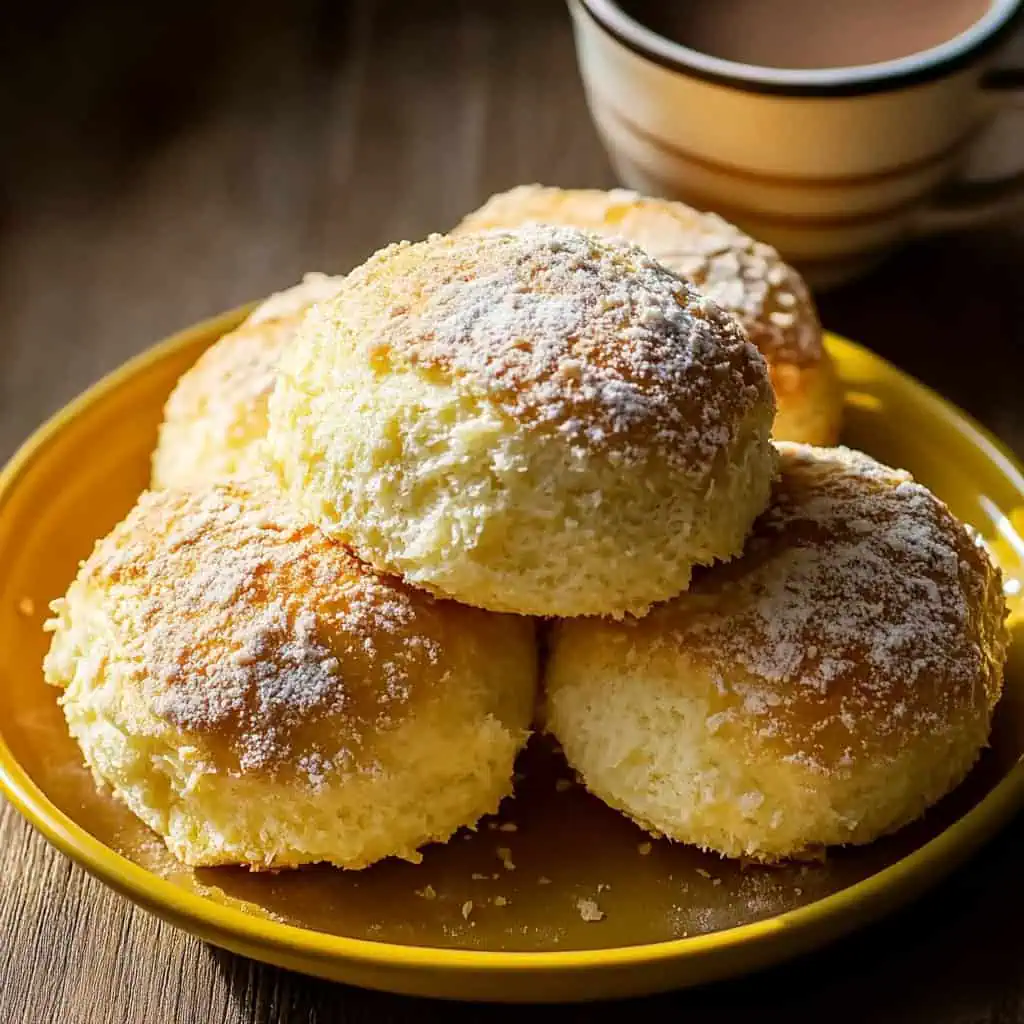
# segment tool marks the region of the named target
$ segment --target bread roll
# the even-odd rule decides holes
[[[769,861],[806,854],[834,844],[864,844],[915,819],[962,780],[987,742],[993,709],[1000,693],[1007,643],[1001,582],[985,551],[939,500],[908,476],[851,450],[783,446],[780,480],[769,510],[759,519],[742,558],[702,572],[685,595],[661,605],[640,621],[576,620],[557,623],[549,642],[546,723],[591,791],[650,830],[724,855]]]
[[[536,658],[532,622],[444,602],[370,570],[271,496],[234,484],[195,492],[173,490],[145,493],[127,519],[95,547],[48,624],[54,635],[44,666],[46,681],[62,688],[61,706],[90,769],[187,864],[281,868],[322,861],[359,869],[389,855],[415,861],[423,843],[446,840],[459,826],[471,826],[511,791],[514,758],[526,738],[535,702]]]
[[[294,336],[303,315],[311,305],[337,293],[341,278],[310,272],[301,283],[264,301],[240,326],[214,343],[181,378],[167,401],[152,464],[153,488],[198,486],[236,478],[246,479],[263,473],[262,446],[267,431],[267,404],[280,354]]]
[[[633,614],[686,588],[693,566],[738,554],[752,521],[767,501],[776,458],[768,437],[774,409],[764,361],[733,319],[635,246],[561,227],[538,226],[389,246],[348,276],[337,298],[312,310],[282,360],[270,408],[269,449],[273,466],[291,498],[330,533],[350,544],[365,561],[432,591],[481,608],[537,615]]]

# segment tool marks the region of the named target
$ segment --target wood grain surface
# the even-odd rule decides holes
[[[160,7],[106,2],[58,7],[45,3],[4,11],[0,47],[0,460],[41,420],[103,373],[164,334],[293,281],[306,269],[345,271],[382,243],[447,227],[490,193],[523,181],[605,186],[613,179],[587,115],[576,73],[566,9],[556,0],[504,4],[447,0],[184,2]],[[352,990],[259,965],[212,949],[137,910],[49,848],[7,805],[0,806],[0,1024],[308,1024],[417,1021],[515,1021],[528,1014],[568,1021],[629,1019],[643,1012],[690,1020],[880,1021],[967,1024],[1024,1022],[1024,823],[1018,822],[954,878],[905,913],[817,955],[753,979],[631,1004],[544,1010],[441,1005]],[[821,299],[826,324],[877,349],[964,406],[1024,454],[1024,224],[1009,223],[974,235],[916,243],[870,278]]]

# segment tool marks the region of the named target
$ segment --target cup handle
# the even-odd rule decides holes
[[[1006,215],[1024,207],[1024,169],[999,178],[973,181],[967,180],[951,183],[934,200],[932,205],[921,212],[916,226],[917,234],[935,234],[995,222]],[[982,76],[981,87],[988,92],[1024,101],[1024,67],[992,69]]]

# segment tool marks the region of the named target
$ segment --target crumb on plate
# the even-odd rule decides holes
[[[580,898],[576,900],[576,905],[582,920],[589,923],[594,922],[598,922],[604,919],[605,915],[595,900],[586,898]]]

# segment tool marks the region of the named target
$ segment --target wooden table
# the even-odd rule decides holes
[[[44,4],[16,12],[0,38],[6,87],[0,95],[0,460],[44,417],[101,374],[164,333],[293,281],[306,269],[345,270],[387,241],[445,228],[490,193],[524,181],[605,186],[613,179],[588,118],[575,70],[567,15],[557,0],[504,4],[467,0],[181,2],[154,13],[108,0],[58,12]],[[49,848],[12,810],[0,803],[0,1024],[201,1024],[520,1020],[524,1010],[445,1006],[351,990],[266,967],[209,948],[138,911]],[[887,1021],[967,1024],[1024,1021],[1024,822],[1019,822],[944,886],[903,914],[812,958],[746,981],[604,1010],[612,1019],[642,1012],[730,1022],[784,1019],[790,1022]],[[1019,399],[1024,355],[1024,223],[969,236],[924,242],[902,253],[872,278],[821,299],[828,326],[870,344],[966,407],[1024,454],[1024,410]],[[593,1020],[595,1008],[558,1010],[561,1021]]]

